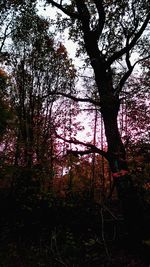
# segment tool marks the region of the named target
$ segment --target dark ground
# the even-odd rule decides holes
[[[21,204],[15,200],[1,198],[0,210],[1,212],[0,225],[1,229],[0,234],[0,267],[57,267],[61,266],[68,267],[150,267],[150,238],[143,237],[143,241],[139,241],[137,235],[137,240],[129,238],[124,223],[122,216],[120,215],[115,219],[117,209],[115,204],[103,208],[86,200],[74,203],[69,201],[54,201],[50,204],[45,201],[40,201],[31,207]]]

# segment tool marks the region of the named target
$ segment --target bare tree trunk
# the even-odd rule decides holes
[[[126,156],[125,148],[123,143],[119,132],[117,120],[119,108],[119,101],[113,101],[110,106],[110,102],[106,103],[105,101],[105,106],[101,105],[101,111],[104,123],[106,137],[108,145],[108,159],[112,173],[114,185],[116,186],[118,197],[121,203],[123,213],[127,228],[128,232],[135,238],[140,237],[140,232],[141,234],[143,220],[142,211],[139,201],[137,193],[133,184],[132,179],[130,175],[127,161]]]

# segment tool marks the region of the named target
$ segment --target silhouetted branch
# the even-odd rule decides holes
[[[0,52],[1,52],[5,43],[6,39],[12,32],[12,31],[8,33],[7,34],[7,29],[8,31],[10,24],[11,26],[11,22],[9,22],[6,26],[3,37],[1,37],[2,41],[0,48]]]
[[[115,61],[120,58],[125,54],[126,54],[134,47],[136,43],[139,39],[143,33],[148,24],[148,23],[150,19],[150,11],[145,19],[145,20],[142,25],[138,32],[136,33],[130,43],[126,46],[120,50],[116,52],[111,56],[110,57],[107,62],[109,66]]]
[[[94,31],[96,35],[96,36],[98,40],[102,32],[105,22],[105,13],[103,5],[102,0],[94,0],[94,2],[95,4],[99,15],[98,24],[96,27]]]
[[[47,98],[49,96],[54,95],[58,95],[66,97],[73,100],[77,102],[81,102],[90,103],[95,105],[100,106],[100,101],[92,100],[94,99],[86,98],[76,97],[72,95],[60,92],[53,91],[55,92],[51,92],[43,96],[42,98]]]
[[[51,5],[56,7],[60,10],[65,14],[69,16],[70,18],[79,19],[79,14],[76,12],[69,11],[71,10],[69,9],[68,9],[61,4],[61,1],[59,5],[57,2],[56,2],[52,0],[47,0],[47,3],[51,4]]]
[[[70,143],[78,145],[82,145],[88,148],[91,148],[85,151],[79,150],[80,151],[76,150],[67,150],[67,153],[70,154],[72,153],[73,154],[77,156],[78,155],[83,155],[92,153],[96,153],[101,155],[105,157],[106,159],[107,157],[107,152],[104,152],[106,151],[100,149],[94,145],[92,144],[83,142],[78,140],[74,138],[75,139],[67,139],[62,137],[55,132],[56,136],[60,139],[68,143]]]
[[[120,81],[115,92],[116,95],[120,93],[126,81],[130,76],[135,66],[140,62],[150,58],[150,54],[149,56],[142,58],[138,60],[132,65],[131,64],[129,58],[129,56],[126,56],[126,58],[127,64],[129,69],[128,70],[123,76]]]

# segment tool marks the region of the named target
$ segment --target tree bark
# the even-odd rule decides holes
[[[119,132],[117,119],[120,106],[120,102],[118,97],[113,94],[112,80],[107,79],[103,80],[103,77],[108,74],[103,72],[103,76],[96,74],[101,73],[101,69],[96,69],[95,74],[98,88],[100,95],[101,103],[100,110],[103,118],[106,138],[108,146],[108,152],[107,150],[108,159],[110,166],[113,178],[113,182],[117,190],[118,198],[120,201],[122,206],[122,210],[124,217],[125,223],[128,231],[133,240],[141,239],[142,230],[143,226],[143,219],[142,208],[136,191],[132,181],[131,175],[130,175],[127,161],[125,148],[121,138],[120,132]],[[105,86],[105,89],[102,87]]]

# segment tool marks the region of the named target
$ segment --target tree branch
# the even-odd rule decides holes
[[[115,61],[121,57],[125,54],[129,52],[135,45],[136,43],[139,39],[143,33],[143,32],[147,26],[150,19],[150,11],[147,15],[147,16],[140,29],[139,30],[134,36],[130,43],[120,50],[116,52],[111,56],[110,55],[110,59],[109,57],[107,61],[108,66],[109,66]]]
[[[128,68],[127,72],[125,72],[118,85],[115,91],[115,95],[119,95],[119,94],[121,91],[127,79],[128,79],[132,72],[134,68],[135,67],[131,65],[130,58],[129,50],[128,49],[126,53],[126,57],[125,60],[126,58],[126,63]],[[126,47],[130,46],[129,45],[129,39],[127,36],[126,43]]]
[[[75,154],[78,155],[78,154],[83,155],[91,153],[97,153],[106,158],[108,157],[107,154],[108,153],[96,147],[95,145],[88,143],[83,142],[76,139],[68,139],[64,138],[57,134],[57,132],[55,132],[56,136],[57,137],[62,140],[68,143],[76,144],[77,145],[82,145],[86,147],[91,148],[85,151],[81,151],[75,150],[77,151],[72,150],[68,150],[68,153],[73,153],[75,156]],[[71,152],[72,151],[74,152]]]
[[[130,60],[130,55],[129,50],[127,50],[126,55],[126,63],[129,70],[132,68]],[[126,47],[128,47],[129,43],[129,37],[127,37],[126,40]]]
[[[136,65],[137,64],[142,61],[146,60],[150,58],[150,55],[148,55],[148,56],[140,59],[135,62],[133,66],[135,67]]]
[[[149,56],[142,58],[138,60],[132,65],[131,64],[129,58],[125,60],[127,60],[127,64],[129,69],[128,70],[123,76],[120,81],[115,91],[115,95],[118,95],[121,91],[127,79],[128,79],[132,72],[135,66],[140,62],[150,58],[150,54]]]
[[[84,35],[85,33],[88,34],[91,32],[90,29],[90,13],[85,3],[85,0],[76,0],[76,4],[79,16],[80,16],[80,21],[81,19]]]
[[[119,94],[121,91],[127,79],[128,79],[132,72],[134,68],[134,66],[133,66],[129,69],[128,70],[125,74],[124,74],[119,83],[115,91],[115,95],[119,95]]]
[[[103,5],[102,0],[94,0],[94,2],[96,6],[99,16],[98,24],[95,30],[94,31],[95,35],[96,33],[96,37],[98,40],[102,32],[105,22],[105,13]]]
[[[79,14],[77,12],[73,12],[66,8],[65,9],[61,3],[59,4],[56,2],[52,0],[47,0],[47,3],[51,4],[51,5],[56,7],[60,10],[65,14],[71,18],[75,19],[79,19]]]
[[[3,37],[1,37],[2,41],[0,48],[0,52],[1,52],[5,43],[6,39],[12,32],[12,31],[8,33],[7,34],[7,29],[8,31],[10,24],[11,26],[11,20],[6,26]]]
[[[89,154],[92,154],[93,152],[94,151],[90,149],[88,150],[84,150],[86,151],[80,150],[67,150],[67,155],[71,154],[75,156],[81,155],[79,156],[81,156]]]
[[[88,98],[84,98],[76,97],[72,95],[60,92],[58,92],[54,91],[56,92],[51,92],[48,94],[43,96],[42,98],[47,98],[48,96],[55,95],[60,95],[68,98],[73,100],[77,102],[81,102],[90,103],[96,105],[96,106],[100,106],[100,101],[98,101]]]

